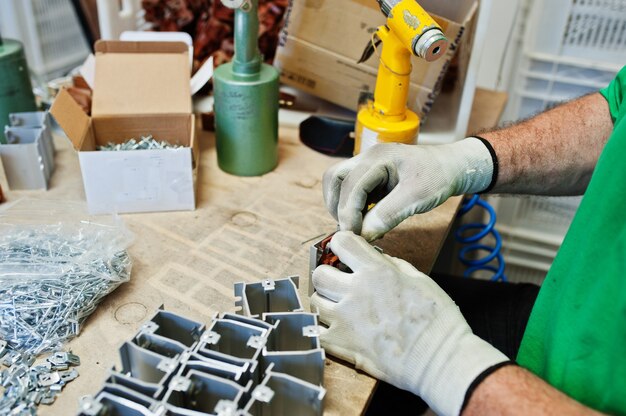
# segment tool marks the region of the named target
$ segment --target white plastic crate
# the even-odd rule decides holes
[[[529,117],[557,104],[598,90],[608,85],[615,75],[626,63],[626,0],[534,0],[525,26],[521,50],[510,90],[510,98],[504,119],[512,121]]]
[[[497,214],[496,228],[502,237],[502,247],[501,251],[506,265],[505,274],[510,282],[527,282],[541,284],[555,258],[580,203],[581,197],[543,197],[531,196],[523,197],[495,196],[488,199],[493,206]]]
[[[520,197],[512,197],[504,196],[490,198],[490,202],[494,205],[497,213],[496,228],[504,235],[510,235],[532,241],[542,242],[558,247],[561,243],[580,203],[581,197],[540,197],[536,196]]]
[[[586,62],[600,62],[624,65],[626,54],[626,0],[536,0],[530,15],[524,50],[527,52],[569,57],[582,59]]]
[[[517,105],[517,113],[520,118],[528,117],[560,102],[566,101],[596,91],[607,86],[621,67],[616,65],[608,64],[584,64],[575,60],[538,54],[534,54],[523,57],[515,97],[519,102],[512,102],[512,106]]]
[[[508,113],[515,115],[508,118],[527,118],[561,102],[570,100],[589,93],[596,92],[609,84],[621,67],[615,64],[585,63],[578,59],[534,53],[532,54],[523,54],[520,60],[519,70],[516,80],[516,85],[509,104]],[[626,65],[626,53],[623,61]]]
[[[24,45],[29,68],[31,72],[38,81],[46,81],[64,75],[70,70],[82,63],[89,53],[89,49],[85,40],[70,0],[0,0],[0,26],[3,36],[20,40]]]
[[[547,274],[547,271],[537,269],[524,265],[508,262],[506,266],[506,275],[509,282],[516,283],[533,283],[539,285],[543,283]]]
[[[505,268],[504,272],[508,281],[513,283],[526,282],[530,283],[541,284],[552,264],[558,250],[558,245],[553,245],[525,239],[508,235],[502,235],[502,247],[501,252],[505,262]],[[491,271],[485,271],[481,270],[472,274],[473,278],[483,279],[487,280],[492,278],[493,274]],[[463,269],[458,273],[462,273]]]

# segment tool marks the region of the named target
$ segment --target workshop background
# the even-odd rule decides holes
[[[620,67],[621,38],[619,33],[626,18],[625,5],[622,1],[580,0],[513,0],[506,2],[492,2],[475,80],[477,87],[507,92],[509,100],[500,122],[509,122],[524,118],[558,103],[599,89],[607,84]],[[89,53],[95,37],[114,38],[127,29],[170,31],[182,30],[192,35],[194,48],[193,68],[197,69],[209,56],[213,56],[215,66],[230,59],[233,53],[232,26],[233,12],[216,2],[204,1],[127,0],[116,2],[97,0],[0,0],[0,32],[6,37],[20,40],[24,45],[31,77],[42,98],[49,99],[49,88],[82,63]],[[506,273],[511,281],[541,282],[551,263],[578,205],[580,198],[506,197],[488,197],[498,215],[496,228],[503,237],[502,251],[506,264]],[[261,20],[260,47],[268,63],[274,58],[281,24],[288,0],[260,1]],[[450,255],[437,266],[440,271],[458,272],[463,267]],[[124,19],[115,19],[121,8],[125,9]],[[76,85],[73,96],[80,97],[83,91]],[[95,10],[100,7],[100,26]],[[76,9],[82,12],[81,20],[76,15]]]
[[[131,242],[126,228],[142,230],[145,239],[135,246],[141,257],[134,260],[133,271],[149,277],[141,285],[142,303],[131,301],[131,289],[124,289],[113,304],[103,303],[97,312],[91,302],[83,310],[101,317],[115,309],[115,324],[102,320],[85,329],[85,343],[79,338],[73,346],[80,350],[95,343],[106,349],[116,348],[120,337],[128,338],[147,313],[145,307],[166,299],[170,306],[187,311],[198,321],[231,306],[233,284],[240,284],[244,273],[249,284],[278,270],[282,276],[297,274],[305,281],[309,271],[302,266],[303,250],[334,230],[336,224],[321,205],[320,167],[336,162],[315,151],[303,158],[295,131],[312,114],[348,119],[353,129],[357,100],[373,93],[367,84],[375,79],[378,59],[370,59],[355,70],[354,66],[366,45],[362,38],[317,31],[307,13],[327,13],[327,25],[341,31],[360,30],[367,36],[372,27],[350,26],[347,17],[320,7],[324,0],[259,0],[259,44],[265,67],[280,69],[280,130],[291,132],[281,139],[281,162],[276,169],[290,179],[271,174],[244,179],[221,172],[229,169],[228,161],[216,160],[214,144],[196,139],[196,130],[214,131],[214,93],[223,77],[216,69],[214,83],[205,83],[208,73],[230,61],[234,51],[234,11],[215,0],[0,0],[0,33],[2,38],[20,40],[28,72],[39,107],[52,112],[71,141],[61,152],[54,148],[62,131],[49,116],[13,116],[5,134],[20,136],[31,152],[21,160],[34,162],[41,171],[39,177],[24,175],[20,183],[46,190],[51,198],[82,198],[78,159],[91,212],[113,212],[116,208],[107,197],[114,191],[101,177],[102,169],[121,184],[128,201],[136,193],[144,198],[124,205],[128,212],[195,210],[197,198],[212,194],[211,206],[203,206],[209,215],[193,217],[200,223],[186,222],[188,212],[170,212],[123,217],[127,225],[107,224],[116,236],[107,235],[117,278],[103,289],[102,297],[129,279],[126,249]],[[439,16],[448,34],[458,35],[456,58],[426,65],[416,60],[410,82],[410,100],[423,120],[418,142],[425,144],[447,143],[464,137],[479,89],[498,91],[508,99],[499,121],[501,125],[523,119],[561,102],[604,88],[622,66],[626,45],[626,0],[460,0],[456,1],[426,0],[419,2]],[[183,144],[183,150],[162,157],[176,168],[176,188],[165,206],[156,207],[145,201],[162,191],[137,185],[132,179],[148,162],[139,160],[130,168],[120,159],[105,162],[94,157],[95,144],[86,139],[84,127],[93,121],[98,127],[86,135],[118,134],[101,109],[119,111],[118,116],[134,117],[125,112],[131,106],[109,93],[108,102],[92,103],[94,66],[103,64],[117,76],[126,70],[137,81],[158,74],[157,68],[133,69],[124,65],[139,62],[151,49],[135,51],[128,61],[102,60],[115,57],[114,45],[100,44],[98,58],[90,57],[97,39],[118,39],[124,31],[183,32],[193,53],[188,65],[199,80],[188,87],[187,63],[174,56],[169,64],[172,83],[186,88],[165,88],[158,98],[173,105],[173,110],[163,116],[177,125],[176,133],[151,113],[155,124]],[[476,222],[486,229],[496,215],[495,228],[481,243],[494,247],[501,238],[500,252],[507,281],[542,283],[576,210],[581,198],[513,197],[488,196],[494,210],[477,208],[457,217],[434,267],[438,272],[462,275],[468,267],[459,260],[459,251],[466,246],[460,226]],[[380,244],[387,253],[405,249],[418,268],[429,273],[448,229],[441,217],[454,217],[460,198],[420,217],[426,241],[407,248],[392,234]],[[334,363],[326,370],[340,387],[331,394],[331,408],[339,413],[357,399],[341,400],[351,392],[372,388],[373,382]],[[51,211],[32,205],[16,216],[22,222],[30,213],[45,221],[54,213],[66,220],[81,218],[85,213],[64,212],[61,206]],[[378,7],[361,8],[361,4],[375,0],[349,0],[350,10],[385,21]],[[274,170],[278,152],[275,137],[263,137],[275,153],[267,156],[259,174]],[[138,135],[129,148],[171,149],[169,145]],[[0,170],[0,187],[14,191],[4,170],[20,168],[4,163]],[[65,336],[77,335],[80,327],[75,319],[63,328]],[[20,127],[31,123],[41,128],[41,141]],[[158,104],[133,97],[138,107],[161,110]],[[474,272],[476,278],[493,279],[493,269]],[[131,89],[128,84],[99,86],[117,92]],[[88,351],[85,358],[100,364],[99,351]],[[0,218],[0,224],[24,208],[22,204]],[[347,48],[351,53],[328,52],[332,46]],[[111,143],[105,150],[127,150],[123,145]],[[277,79],[267,76],[268,96]],[[94,392],[101,380],[86,380]],[[202,180],[207,187],[196,192],[194,186]],[[317,65],[333,76],[320,76]],[[72,357],[64,356],[62,364],[71,365]],[[60,189],[60,183],[73,186],[70,191]],[[187,50],[171,48],[172,56]],[[131,281],[126,286],[139,288],[139,283]],[[21,111],[35,110],[30,103]],[[130,120],[126,126],[138,132]],[[75,398],[68,394],[64,404]]]

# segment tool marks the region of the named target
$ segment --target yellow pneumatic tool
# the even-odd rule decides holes
[[[426,11],[414,0],[377,0],[383,13],[387,18],[386,25],[378,27],[359,62],[364,62],[375,52],[378,45],[383,44],[374,95],[374,101],[370,101],[358,112],[355,137],[355,155],[377,143],[394,142],[409,144],[416,144],[420,121],[418,115],[406,107],[410,80],[412,54],[431,62],[445,54],[449,44],[440,27]]]

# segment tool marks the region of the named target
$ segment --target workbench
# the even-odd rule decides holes
[[[237,177],[222,172],[217,165],[214,135],[199,130],[201,149],[197,182],[197,209],[193,211],[123,215],[124,222],[136,237],[129,250],[133,263],[131,280],[109,295],[86,322],[80,335],[68,345],[80,357],[79,378],[68,384],[53,406],[40,406],[40,415],[75,415],[80,396],[97,393],[111,365],[119,366],[118,349],[123,342],[131,339],[143,322],[150,318],[162,304],[167,310],[207,324],[216,312],[234,311],[233,285],[238,282],[255,282],[265,278],[280,278],[292,275],[300,275],[300,296],[308,309],[309,248],[312,244],[336,229],[336,222],[325,209],[322,196],[321,178],[324,170],[340,160],[320,154],[300,144],[296,128],[280,128],[279,166],[272,172],[261,177]],[[462,199],[455,196],[431,212],[408,219],[377,243],[387,254],[405,259],[424,272],[430,272]],[[360,414],[366,406],[377,381],[332,357],[328,357],[325,372],[326,401],[325,414],[334,415]],[[65,137],[56,136],[56,167],[49,191],[5,191],[8,200],[31,197],[53,200],[85,200],[77,155]],[[468,131],[474,131],[495,125],[506,102],[506,94],[477,90]]]

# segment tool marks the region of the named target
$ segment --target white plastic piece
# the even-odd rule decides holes
[[[121,0],[117,1],[103,0],[97,0],[98,18],[101,38],[106,40],[117,39],[125,31],[142,30],[149,27],[144,18],[144,11],[141,5],[141,0]]]
[[[226,7],[232,9],[238,9],[242,7],[247,0],[221,0],[221,3]]]

